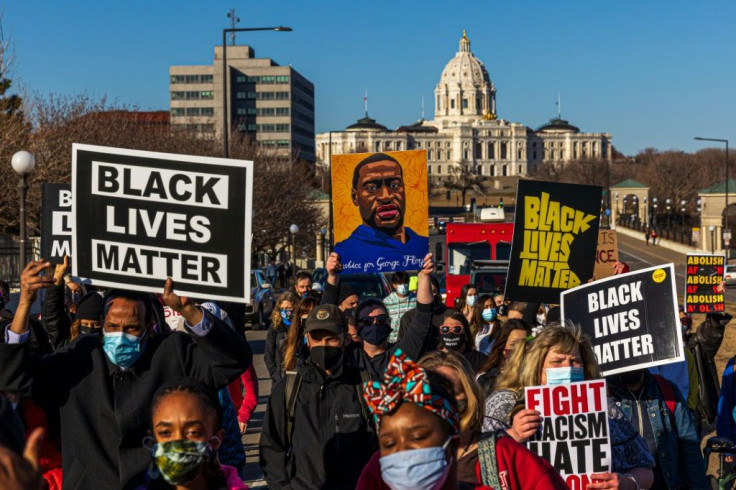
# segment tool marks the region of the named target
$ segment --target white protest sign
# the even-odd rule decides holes
[[[571,489],[585,489],[591,481],[590,476],[595,473],[603,473],[611,471],[612,458],[607,410],[606,380],[601,379],[567,384],[526,387],[525,392],[526,408],[539,411],[542,418],[541,427],[535,436],[527,443],[531,451],[548,461],[561,475]]]

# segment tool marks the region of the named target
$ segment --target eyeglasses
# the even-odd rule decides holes
[[[441,325],[439,328],[441,334],[447,334],[451,333],[458,334],[463,332],[464,331],[464,327],[460,325],[454,326]]]
[[[364,326],[370,326],[374,324],[385,324],[389,323],[390,319],[389,315],[385,314],[381,314],[374,316],[368,316],[359,318],[358,321],[359,325]]]

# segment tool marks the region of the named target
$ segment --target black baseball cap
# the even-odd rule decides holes
[[[347,332],[347,319],[345,315],[337,306],[330,304],[324,304],[316,307],[310,312],[305,324],[304,332],[307,333],[318,330],[325,330],[337,334]]]

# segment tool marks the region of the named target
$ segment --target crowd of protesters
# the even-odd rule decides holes
[[[590,341],[576,326],[560,324],[558,306],[508,302],[500,295],[479,295],[476,285],[466,284],[454,309],[443,303],[432,254],[426,255],[411,291],[409,274],[400,271],[391,276],[392,293],[385,298],[362,298],[350,284],[341,282],[341,257],[333,253],[326,263],[327,281],[314,289],[311,276],[302,271],[277,299],[266,337],[264,359],[272,384],[259,445],[259,462],[269,489],[349,489],[568,488],[554,468],[524,445],[541,428],[541,413],[525,408],[525,387],[598,379],[601,375]],[[0,488],[242,489],[245,457],[241,440],[258,401],[258,378],[253,367],[251,349],[242,331],[228,315],[228,305],[178,296],[174,281],[167,278],[159,295],[126,290],[102,290],[76,283],[68,273],[68,261],[55,267],[42,260],[30,262],[20,276],[20,298],[15,312],[8,311],[9,289],[1,283],[0,404]],[[589,488],[709,489],[700,442],[709,425],[715,423],[719,437],[736,440],[736,385],[733,358],[724,372],[721,391],[713,360],[731,316],[713,313],[695,330],[690,317],[681,311],[680,320],[687,353],[686,361],[651,370],[635,370],[607,378],[612,471],[594,474]],[[40,316],[31,316],[30,309],[41,289],[46,291]],[[266,270],[270,282],[285,281],[273,260]],[[165,320],[164,307],[175,314],[175,322]]]

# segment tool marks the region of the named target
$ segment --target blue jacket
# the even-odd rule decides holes
[[[736,441],[736,423],[733,412],[736,407],[736,381],[734,378],[734,358],[730,358],[722,375],[722,377],[720,397],[718,401],[716,425],[717,436],[727,438],[732,441]]]
[[[676,398],[674,417],[675,427],[672,426],[672,417],[657,382],[652,375],[646,372],[646,383],[640,399],[646,401],[648,419],[653,431],[657,447],[651,449],[669,489],[685,488],[693,490],[710,488],[707,483],[705,465],[700,448],[700,440],[694,424],[693,417],[676,385],[670,383]],[[616,377],[609,377],[609,395],[620,407],[628,419],[632,420],[634,400],[630,391],[616,384]]]

